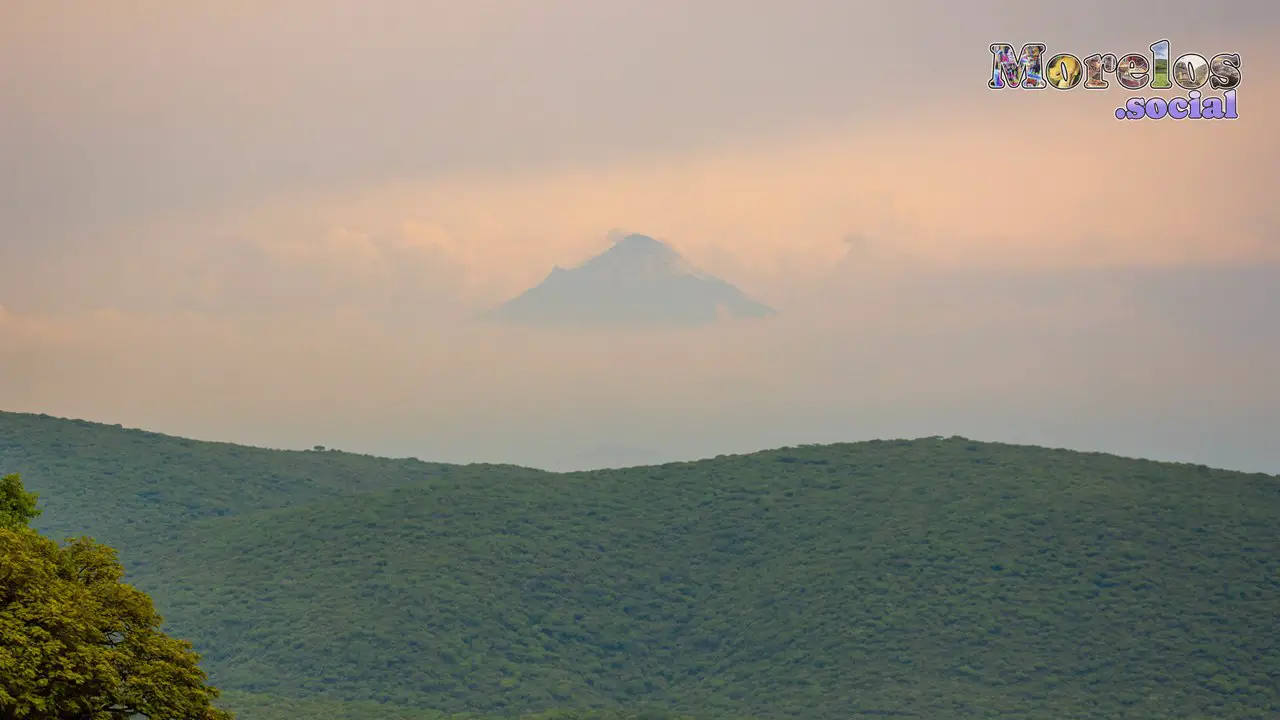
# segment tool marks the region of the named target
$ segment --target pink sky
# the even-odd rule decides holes
[[[1280,472],[1275,368],[1280,367],[1277,210],[1277,72],[1268,50],[1280,15],[1267,3],[1237,3],[1233,15],[1186,2],[1157,22],[1142,3],[1099,3],[1059,19],[1003,4],[800,2],[610,2],[505,2],[16,4],[0,12],[0,86],[13,108],[0,117],[0,324],[0,409],[67,415],[219,440],[564,466],[699,455],[779,444],[937,433],[1072,446]],[[469,315],[605,248],[614,229],[649,233],[783,312],[768,324],[649,334],[500,332],[469,326]],[[1180,52],[1243,54],[1239,121],[1117,123],[1110,112],[1128,96],[1119,90],[997,94],[984,87],[990,42],[1045,40],[1053,51],[1139,51],[1163,36]],[[1022,192],[1016,179],[1035,173],[1040,189]],[[897,50],[894,78],[874,71]]]

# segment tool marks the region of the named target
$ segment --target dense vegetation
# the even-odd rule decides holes
[[[649,711],[652,716],[846,718],[871,715],[913,717],[1274,717],[1280,714],[1280,478],[1092,454],[937,438],[798,448],[629,470],[555,474],[502,466],[451,466],[325,452],[279,452],[208,443],[37,416],[0,414],[0,473],[18,471],[45,499],[42,529],[93,533],[133,558],[129,579],[152,595],[176,634],[193,639],[213,679],[240,717],[421,718],[508,714],[565,708]]]
[[[302,717],[311,720],[510,720],[511,716],[470,713],[449,713],[419,708],[412,708],[372,702],[350,702],[310,699],[288,699],[244,693],[225,693],[226,700],[237,708],[241,717],[250,717],[262,720],[297,720]],[[591,710],[556,710],[519,714],[519,720],[699,720],[693,716],[660,711],[632,711],[612,709]],[[725,718],[725,720],[755,720],[751,718]]]
[[[206,684],[206,676],[189,644],[159,631],[161,621],[147,595],[121,582],[123,571],[112,549],[82,537],[60,545],[30,528],[30,521],[40,514],[36,495],[26,492],[17,474],[0,477],[0,717],[9,720],[127,720],[132,717],[159,720],[232,720],[230,715],[212,705],[219,692]]]

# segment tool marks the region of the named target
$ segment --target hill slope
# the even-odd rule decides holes
[[[540,471],[504,466],[462,466],[380,458],[333,451],[282,451],[186,439],[117,426],[40,415],[0,412],[0,474],[20,471],[27,489],[40,494],[44,513],[33,525],[52,538],[88,535],[119,549],[127,567],[164,545],[175,530],[196,519],[233,516],[268,509],[288,507],[418,483],[447,473],[534,476]]]
[[[209,515],[175,526],[150,547],[137,535],[133,580],[155,597],[175,633],[195,640],[216,683],[230,690],[307,702],[345,701],[344,708],[431,708],[445,712],[504,713],[562,707],[647,707],[708,717],[992,717],[1271,717],[1280,712],[1280,634],[1274,618],[1280,603],[1280,481],[1273,477],[953,438],[796,448],[655,467],[561,475],[489,467],[420,472],[407,484],[218,517]],[[254,453],[238,471],[250,475],[300,462],[334,465],[393,478],[396,462],[348,455]],[[81,476],[77,445],[62,443],[61,488],[125,482]],[[50,487],[49,522],[74,524],[73,503],[55,504]],[[47,433],[22,446],[29,457],[52,453],[36,446]],[[201,482],[185,484],[199,508]]]

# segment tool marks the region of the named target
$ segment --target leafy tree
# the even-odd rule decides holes
[[[161,620],[146,594],[122,582],[123,572],[114,550],[84,537],[61,546],[26,526],[37,513],[34,496],[25,492],[17,475],[10,475],[0,485],[0,718],[19,720],[120,720],[140,716],[154,720],[230,720],[231,714],[211,706],[219,691],[205,683],[206,677],[189,643],[169,637],[159,630]]]
[[[32,519],[39,516],[41,512],[36,506],[38,495],[25,492],[19,476],[15,474],[0,478],[0,529],[6,529],[15,530],[19,528],[25,528]]]

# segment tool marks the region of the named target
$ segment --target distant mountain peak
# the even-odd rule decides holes
[[[657,326],[681,326],[710,324],[727,317],[762,317],[775,313],[772,309],[752,299],[730,284],[698,269],[682,257],[671,245],[647,235],[632,233],[615,239],[613,246],[572,269],[555,266],[544,281],[492,311],[490,317],[507,323],[524,325]]]
[[[615,242],[612,247],[600,254],[588,260],[584,265],[600,261],[607,258],[638,258],[645,257],[675,260],[680,258],[680,254],[669,244],[645,235],[631,234]]]
[[[614,243],[614,248],[619,248],[638,251],[661,252],[675,252],[671,246],[662,241],[646,235],[636,233],[632,233],[624,236]]]

